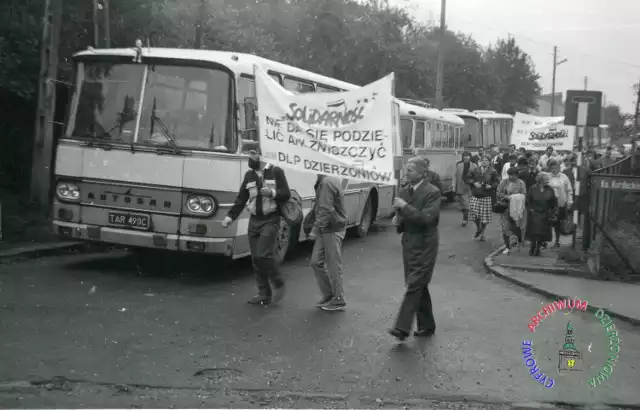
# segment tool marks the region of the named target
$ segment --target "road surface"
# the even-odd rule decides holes
[[[300,246],[296,255],[283,266],[289,292],[280,306],[258,307],[245,303],[256,291],[247,260],[225,265],[215,259],[173,258],[171,266],[149,275],[140,275],[133,258],[123,251],[105,254],[64,256],[0,266],[0,407],[242,407],[370,407],[497,408],[508,402],[640,403],[636,368],[640,363],[640,337],[636,328],[615,322],[620,340],[620,357],[609,380],[592,389],[586,381],[598,373],[606,361],[607,338],[602,325],[590,313],[560,312],[546,319],[533,336],[526,327],[531,317],[549,301],[485,273],[483,259],[498,243],[497,220],[490,229],[488,242],[471,241],[472,227],[460,228],[458,211],[451,207],[442,213],[440,253],[431,288],[438,329],[434,338],[398,344],[388,335],[403,292],[400,239],[392,229],[381,227],[364,239],[346,239],[344,247],[347,312],[323,312],[314,307],[320,296],[308,265],[309,246]],[[584,358],[584,371],[558,375],[558,346],[562,346],[568,320],[576,330],[575,341]],[[542,371],[556,380],[554,388],[547,388],[533,379],[519,349],[523,340],[534,339],[535,358]]]

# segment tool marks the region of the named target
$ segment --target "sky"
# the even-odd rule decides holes
[[[572,89],[584,89],[584,77],[587,77],[588,90],[603,91],[607,102],[619,105],[623,112],[632,113],[635,109],[634,103],[635,99],[631,86],[640,80],[640,44],[633,39],[640,39],[640,0],[448,0],[446,15],[448,29],[469,34],[480,44],[487,45],[510,35],[514,36],[521,48],[531,56],[540,77],[539,81],[544,93],[550,93],[552,88],[553,54],[554,45],[558,47],[558,61],[567,58],[566,62],[556,67],[556,92]],[[425,23],[433,19],[435,25],[439,27],[440,11],[440,0],[389,0],[389,4],[407,8],[415,18]]]

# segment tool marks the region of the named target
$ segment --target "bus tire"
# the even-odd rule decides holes
[[[274,260],[277,265],[281,265],[284,261],[289,253],[295,246],[297,242],[296,240],[295,233],[297,230],[295,226],[291,226],[281,217],[274,245]]]
[[[368,197],[362,212],[362,216],[359,224],[353,230],[356,236],[362,238],[367,236],[372,224],[373,220],[375,216],[373,202],[370,194]]]

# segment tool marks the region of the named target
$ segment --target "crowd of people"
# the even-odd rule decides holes
[[[499,217],[505,248],[504,253],[508,254],[528,241],[530,245],[529,252],[530,256],[540,256],[541,250],[551,244],[556,247],[560,247],[560,236],[570,234],[575,228],[572,210],[577,209],[581,218],[586,210],[588,190],[583,186],[576,195],[576,176],[574,172],[578,166],[577,150],[558,153],[551,145],[541,154],[510,145],[508,153],[501,153],[496,145],[485,148],[479,148],[477,153],[463,152],[461,160],[456,166],[453,187],[462,212],[462,226],[466,226],[471,219],[476,228],[473,239],[484,241],[486,228],[495,214]],[[608,147],[602,156],[592,150],[586,150],[583,163],[577,170],[579,180],[585,181],[589,172],[611,165],[626,156],[623,146],[614,157],[613,148]]]

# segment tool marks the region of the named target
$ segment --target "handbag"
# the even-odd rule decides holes
[[[303,213],[301,204],[300,200],[296,197],[292,196],[289,200],[279,206],[281,215],[287,224],[292,225],[296,225],[300,224],[303,220]]]
[[[496,202],[492,207],[492,211],[497,214],[502,214],[506,212],[509,208],[509,199],[505,197],[501,199],[496,201]],[[504,192],[506,195],[507,191],[506,186],[505,187]]]
[[[492,211],[497,214],[502,214],[506,212],[509,208],[509,201],[506,199],[501,199],[503,200],[499,200],[492,206]]]
[[[562,221],[561,220],[560,229],[561,233],[564,235],[572,235],[574,232],[576,228],[575,224],[571,221],[567,219],[566,219]]]

